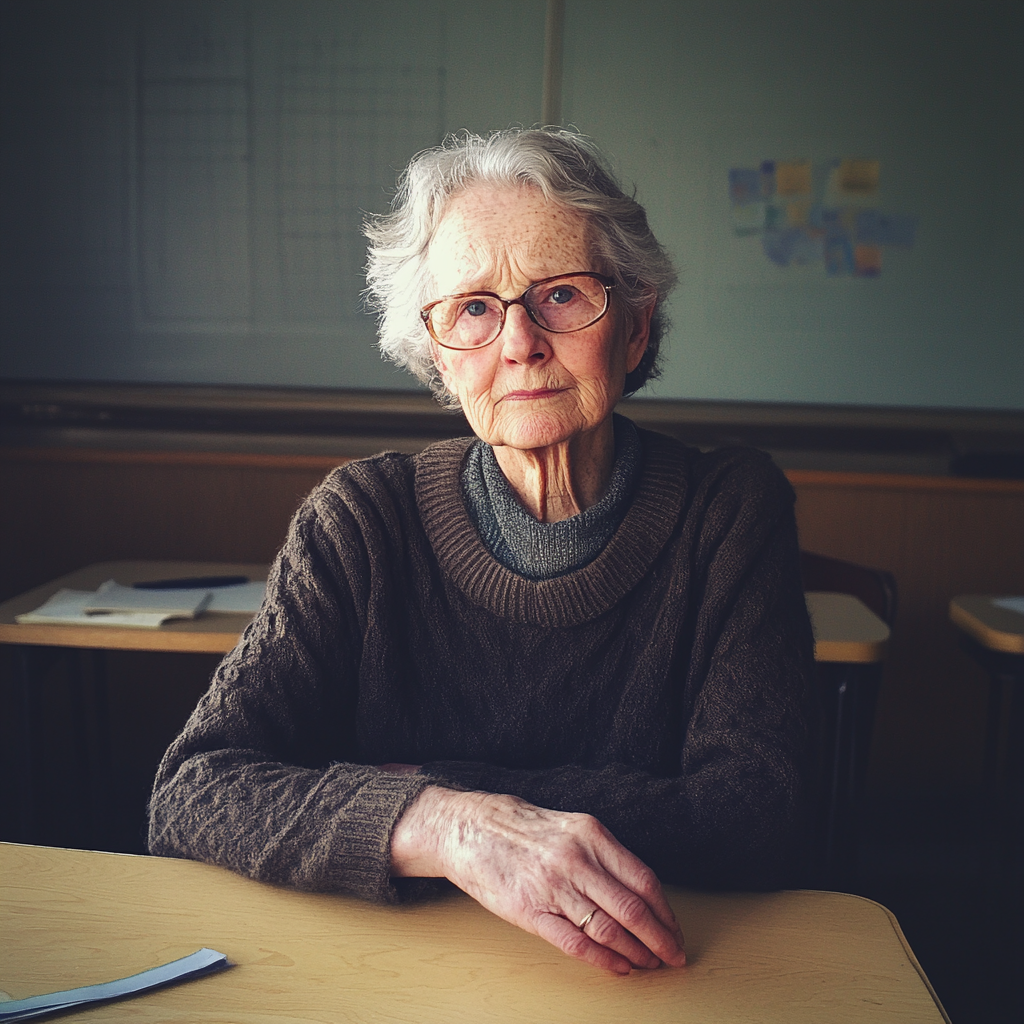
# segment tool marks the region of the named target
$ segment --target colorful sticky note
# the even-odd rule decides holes
[[[855,159],[847,158],[840,161],[837,171],[839,188],[845,193],[852,196],[861,197],[874,196],[878,191],[880,175],[880,161],[868,159]]]
[[[789,266],[800,242],[801,230],[793,228],[765,231],[762,237],[762,245],[764,253],[772,262],[781,267]]]
[[[799,265],[820,264],[823,260],[825,237],[825,233],[819,229],[806,227],[799,230],[798,235],[794,242],[791,257],[791,265]]]
[[[858,243],[854,247],[853,255],[854,261],[854,275],[858,277],[880,277],[882,261],[882,249],[876,245],[862,244]]]
[[[914,243],[917,220],[914,216],[891,214],[885,214],[873,209],[868,209],[857,212],[855,225],[856,237],[859,242],[877,245],[888,245],[912,247]]]
[[[826,203],[833,206],[873,206],[877,203],[880,177],[880,161],[876,160],[846,158],[832,163],[825,190]]]
[[[781,197],[787,197],[810,196],[812,191],[812,167],[810,161],[797,161],[795,162],[778,162],[775,166],[775,177],[776,193]]]
[[[761,174],[758,170],[746,168],[731,168],[728,173],[730,201],[735,205],[747,205],[758,201],[762,198],[761,193]]]
[[[839,276],[852,274],[854,267],[853,251],[849,240],[844,235],[826,236],[824,244],[824,259],[826,271],[829,276]]]

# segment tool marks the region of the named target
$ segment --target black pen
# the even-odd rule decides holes
[[[225,575],[221,576],[207,576],[137,582],[132,584],[133,588],[147,590],[196,589],[214,588],[241,584],[249,582],[249,577],[241,575]]]

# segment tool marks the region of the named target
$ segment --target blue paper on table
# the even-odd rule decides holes
[[[114,981],[0,1003],[0,1024],[28,1019],[65,1010],[85,1004],[122,998],[140,993],[156,987],[200,977],[229,966],[226,955],[211,949],[203,948],[188,956],[126,978]]]

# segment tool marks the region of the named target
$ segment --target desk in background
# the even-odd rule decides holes
[[[381,907],[340,895],[303,893],[253,882],[220,868],[188,861],[0,844],[0,988],[15,998],[122,977],[208,946],[226,954],[235,966],[226,972],[103,1007],[102,1020],[152,1022],[244,1021],[262,1024],[291,1021],[414,1022],[588,1022],[755,1021],[771,1024],[853,1024],[878,1021],[949,1022],[891,913],[872,901],[834,893],[800,891],[760,894],[701,894],[669,887],[666,893],[684,928],[690,965],[617,977],[569,959],[552,947],[495,917],[459,891],[431,901]]]
[[[94,839],[100,828],[95,817],[106,801],[105,775],[109,764],[109,728],[107,718],[105,651],[122,650],[175,653],[225,653],[233,648],[252,616],[244,613],[209,613],[193,620],[174,620],[157,629],[16,623],[15,616],[35,609],[61,588],[92,591],[109,578],[123,584],[185,576],[244,575],[254,580],[266,579],[266,564],[148,561],[119,561],[94,564],[64,576],[0,604],[0,644],[13,645],[19,689],[20,749],[18,760],[18,837],[25,841],[35,840],[35,780],[42,759],[39,686],[43,674],[60,658],[67,663],[68,696],[75,722],[75,752],[78,780],[90,809],[90,821]],[[81,651],[91,652],[93,688],[92,709],[95,722],[93,742],[89,742]]]
[[[103,650],[131,650],[174,653],[223,653],[232,649],[252,616],[246,614],[210,613],[193,620],[172,621],[155,630],[100,626],[64,626],[15,623],[15,615],[38,607],[61,587],[91,591],[111,577],[123,584],[173,577],[238,574],[265,580],[265,564],[143,562],[99,562],[0,604],[0,643],[16,645],[20,665],[22,737],[19,838],[27,842],[34,840],[33,766],[39,761],[37,685],[40,674],[55,657],[81,649],[94,651],[96,734],[91,758],[85,723],[83,686],[77,658],[69,658],[69,691],[77,719],[84,724],[77,732],[77,757],[81,779],[90,780],[92,813],[104,800],[103,774],[108,761]],[[825,770],[829,780],[828,804],[824,812],[823,879],[830,887],[846,881],[856,841],[856,810],[860,797],[877,691],[877,668],[884,656],[889,628],[857,599],[846,594],[808,593],[807,601],[815,633],[815,657],[818,662],[835,670],[826,675],[828,691],[824,695],[829,724]]]

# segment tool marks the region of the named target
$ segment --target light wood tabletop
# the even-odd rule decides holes
[[[124,585],[161,579],[221,575],[244,575],[253,580],[266,580],[268,567],[264,564],[164,561],[113,561],[94,564],[59,578],[0,604],[0,643],[117,650],[200,653],[226,653],[234,647],[253,615],[244,613],[208,612],[192,620],[174,620],[156,629],[143,629],[96,625],[17,624],[15,616],[35,609],[61,588],[91,591],[110,578]]]
[[[380,907],[339,895],[301,893],[244,879],[218,867],[177,860],[0,844],[0,987],[12,999],[123,977],[209,946],[227,955],[232,969],[81,1014],[82,1019],[146,1022],[445,1022],[589,1022],[784,1022],[788,1024],[948,1021],[890,912],[857,896],[807,891],[749,894],[705,894],[670,888],[669,897],[686,933],[690,965],[618,977],[571,960],[543,941],[504,923],[458,891],[426,902]]]
[[[854,663],[877,663],[884,659],[890,633],[889,627],[857,598],[849,594],[826,592],[808,592],[805,596],[815,638],[815,659],[819,662]]]
[[[950,602],[949,615],[952,622],[988,649],[1005,653],[1024,655],[1024,614],[992,603],[997,597],[992,595],[959,595]]]

